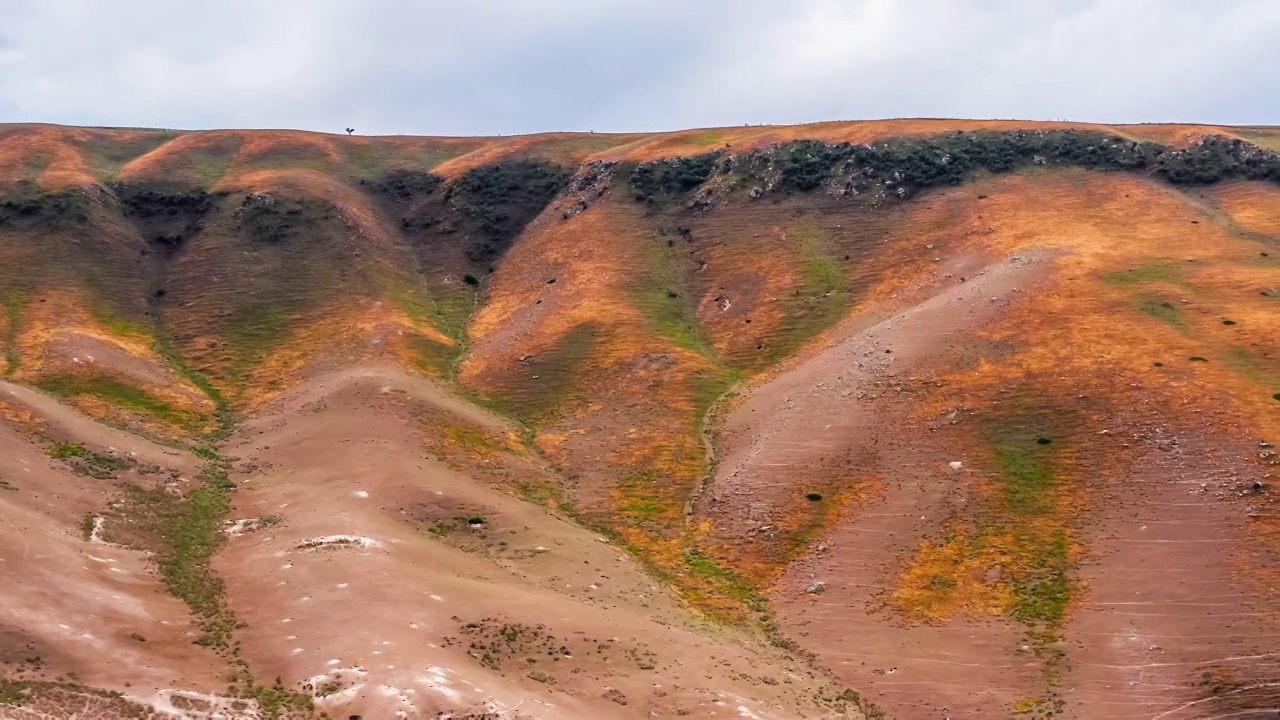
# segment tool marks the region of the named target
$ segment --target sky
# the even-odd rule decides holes
[[[0,0],[0,121],[174,128],[293,128],[337,132],[352,126],[359,134],[488,135],[559,131],[642,132],[688,128],[904,117],[1056,119],[1102,122],[1198,122],[1220,124],[1280,124],[1280,0],[455,0]]]

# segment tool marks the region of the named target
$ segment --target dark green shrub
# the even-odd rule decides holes
[[[643,202],[656,203],[660,200],[684,194],[698,187],[710,177],[721,154],[719,151],[696,156],[671,158],[639,164],[633,169],[630,176],[630,185],[637,200]]]

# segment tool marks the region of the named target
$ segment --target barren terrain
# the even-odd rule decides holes
[[[363,138],[288,131],[172,131],[0,125],[0,718],[58,718],[985,718],[1205,720],[1276,717],[1280,701],[1280,165],[1277,128],[898,120],[620,135],[559,133],[511,138]]]

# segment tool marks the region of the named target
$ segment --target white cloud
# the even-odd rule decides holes
[[[1280,2],[1265,0],[1047,0],[1042,2],[933,0],[794,0],[784,3],[761,0],[474,0],[467,2],[312,0],[99,3],[93,0],[0,0],[0,111],[7,120],[178,127],[300,127],[331,130],[354,124],[361,133],[512,133],[563,129],[646,130],[692,126],[908,116],[1022,117],[1120,121],[1280,122],[1280,83],[1268,65],[1280,32]]]

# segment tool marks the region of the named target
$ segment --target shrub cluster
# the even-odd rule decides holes
[[[809,192],[825,185],[838,193],[853,194],[881,186],[904,198],[926,188],[957,184],[980,172],[1003,173],[1034,165],[1060,166],[1113,171],[1146,171],[1173,184],[1207,184],[1232,179],[1280,181],[1280,155],[1238,139],[1211,136],[1184,150],[1092,131],[1062,130],[992,132],[956,132],[928,138],[901,138],[864,145],[806,140],[794,141],[755,151],[744,158],[726,158],[720,172],[736,175],[740,183],[792,192]],[[631,174],[631,185],[637,200],[650,203],[690,192],[712,177],[720,152],[695,157],[666,159],[638,165]]]

